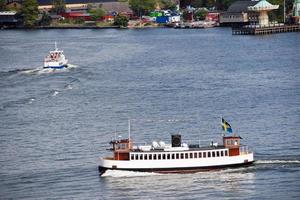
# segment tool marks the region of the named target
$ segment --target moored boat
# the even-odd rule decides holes
[[[103,174],[108,170],[123,170],[147,172],[168,173],[190,173],[214,169],[244,166],[252,164],[254,160],[253,152],[249,151],[248,146],[241,144],[241,137],[236,135],[222,136],[223,141],[222,145],[212,142],[206,146],[202,146],[198,140],[190,143],[183,143],[180,134],[173,134],[171,137],[171,143],[167,144],[162,141],[159,142],[153,141],[151,145],[134,145],[133,141],[130,137],[126,139],[113,140],[109,143],[112,145],[113,156],[111,157],[100,158],[99,172],[101,176]]]
[[[44,62],[44,68],[49,69],[47,68],[54,69],[59,69],[66,68],[68,63],[68,61],[63,53],[63,51],[58,49],[57,46],[56,41],[55,43],[55,49],[54,51],[50,51],[48,55],[45,57]]]

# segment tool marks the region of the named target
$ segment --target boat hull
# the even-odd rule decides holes
[[[199,167],[194,167],[174,168],[142,168],[144,169],[138,168],[127,168],[129,169],[121,168],[113,169],[115,168],[107,168],[100,166],[99,165],[98,170],[101,177],[107,170],[118,170],[127,171],[146,172],[151,172],[165,174],[170,174],[174,173],[178,174],[182,173],[194,173],[208,171],[224,169],[232,168],[247,167],[255,163],[252,161],[250,162],[240,163],[236,164],[222,165],[213,166]]]
[[[66,65],[56,66],[46,66],[42,68],[46,69],[61,69],[69,67],[65,64]]]
[[[68,64],[68,60],[66,59],[61,59],[63,60],[55,61],[51,61],[49,62],[45,61],[44,63],[44,67],[42,68],[47,69],[60,69],[67,68]]]
[[[99,172],[101,176],[107,169],[116,170],[121,170],[136,171],[147,172],[170,173],[191,173],[195,172],[211,170],[215,169],[228,168],[251,165],[254,161],[253,153],[249,153],[241,155],[233,156],[215,157],[207,158],[189,159],[161,160],[126,160],[128,161],[122,160],[114,160],[111,158],[101,158],[100,161]]]

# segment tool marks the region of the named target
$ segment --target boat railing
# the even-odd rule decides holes
[[[198,139],[200,140],[184,140],[183,143],[185,143],[189,146],[194,146],[199,148],[204,147],[210,146],[214,147],[221,146],[218,142],[211,140],[202,140]]]
[[[241,145],[239,149],[240,151],[240,155],[245,155],[250,153],[249,149],[247,145],[242,145],[242,147]]]

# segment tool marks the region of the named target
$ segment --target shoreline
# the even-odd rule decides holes
[[[20,30],[25,30],[44,29],[126,29],[126,26],[125,28],[118,26],[101,26],[103,27],[97,26],[39,26],[35,27],[5,27],[1,27],[1,30],[13,30],[11,29]]]

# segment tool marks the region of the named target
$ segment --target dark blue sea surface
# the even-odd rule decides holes
[[[128,30],[30,30],[26,31],[4,30],[0,31],[0,199],[183,199],[300,199],[300,33],[277,34],[264,36],[233,36],[228,28],[192,30],[160,29]],[[170,134],[181,132],[184,140],[221,141],[221,115],[231,124],[234,132],[242,136],[243,140],[255,153],[256,164],[247,168],[229,169],[191,174],[178,174],[162,175],[147,173],[108,171],[104,177],[99,177],[97,169],[99,157],[109,155],[107,151],[108,143],[116,131],[122,138],[127,138],[127,121],[131,118],[131,137],[138,142],[157,140],[170,141]],[[43,59],[54,46],[54,40],[63,49],[71,65],[70,69],[60,71],[42,70]]]

